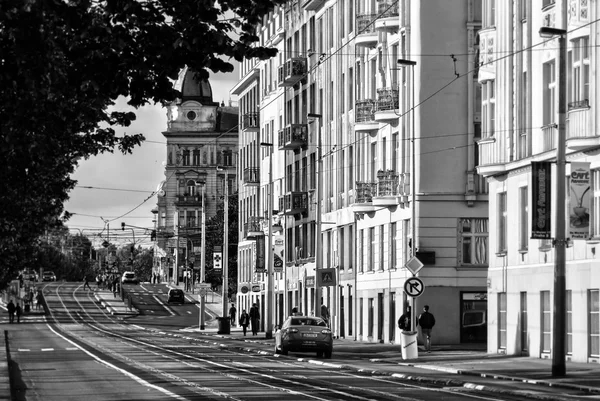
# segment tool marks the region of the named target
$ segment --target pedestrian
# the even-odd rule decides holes
[[[322,304],[321,307],[321,317],[326,323],[328,327],[329,325],[329,318],[330,320],[329,308],[324,304]]]
[[[297,306],[294,306],[292,309],[292,316],[300,316],[302,315]]]
[[[259,322],[260,318],[260,313],[258,307],[256,303],[254,303],[250,310],[249,314],[251,325],[252,334],[257,336]]]
[[[411,308],[412,307],[408,306],[406,308],[406,312],[403,314],[401,316],[398,320],[398,327],[403,331],[410,331],[412,330],[411,321]]]
[[[239,319],[239,324],[243,329],[243,333],[245,337],[247,332],[247,327],[249,323],[250,319],[249,315],[248,314],[245,309],[243,309]]]
[[[102,280],[100,275],[97,275],[95,279],[97,284],[97,289],[99,290],[101,288]]]
[[[232,327],[236,326],[235,325],[237,309],[235,307],[233,303],[232,303],[230,308],[229,310],[230,322]]]
[[[423,311],[418,318],[418,324],[421,328],[422,335],[425,337],[425,346],[428,354],[431,350],[431,331],[435,324],[435,319],[433,315],[429,311],[429,305],[425,305],[423,308]]]
[[[36,296],[36,310],[39,310],[41,306],[42,302],[42,296],[41,292],[38,291],[37,295]]]
[[[87,288],[86,287],[90,290],[92,290],[89,284],[89,282],[87,276],[85,275],[83,280],[84,282],[83,289]]]
[[[20,318],[22,314],[22,309],[19,302],[18,301],[15,310],[16,315],[17,319],[17,323],[20,323]]]
[[[9,323],[13,323],[14,321],[14,319],[16,308],[14,304],[12,298],[7,305],[7,308],[9,316]]]

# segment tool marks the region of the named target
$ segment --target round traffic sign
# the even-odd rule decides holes
[[[424,285],[422,281],[417,277],[412,277],[408,279],[407,279],[404,285],[404,289],[407,294],[408,295],[412,297],[419,297],[424,291]]]

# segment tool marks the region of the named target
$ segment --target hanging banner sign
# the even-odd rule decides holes
[[[590,190],[591,183],[590,176],[590,163],[586,162],[571,162],[571,168],[569,198],[569,230],[570,238],[574,240],[587,240],[590,235],[590,217],[589,212],[591,195]]]
[[[256,246],[255,273],[266,273],[265,254],[265,236],[260,236],[256,238]]]
[[[551,239],[551,162],[532,162],[532,200],[531,215],[532,220],[531,239]]]
[[[277,273],[283,272],[284,260],[284,235],[273,235],[273,271]]]

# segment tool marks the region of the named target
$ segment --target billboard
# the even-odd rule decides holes
[[[571,162],[571,171],[569,183],[569,204],[568,208],[569,214],[569,234],[571,239],[576,240],[587,240],[590,235],[590,204],[591,196],[590,189],[591,185],[590,176],[590,163],[586,162]]]

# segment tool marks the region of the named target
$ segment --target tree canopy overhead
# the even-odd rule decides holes
[[[254,31],[264,15],[287,0],[166,0],[3,0],[0,4],[0,156],[4,164],[0,170],[0,180],[5,185],[0,194],[0,254],[0,289],[15,275],[15,271],[26,265],[26,247],[31,246],[47,227],[60,223],[64,203],[75,183],[70,177],[79,160],[117,149],[128,154],[145,139],[141,133],[117,137],[115,127],[128,127],[135,119],[135,112],[107,111],[120,96],[126,97],[131,106],[138,107],[149,102],[168,103],[179,96],[173,85],[180,70],[186,65],[198,73],[200,78],[207,78],[210,72],[233,72],[232,60],[240,61],[245,57],[267,58],[273,56],[277,50],[257,46],[258,37]]]

